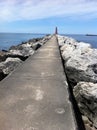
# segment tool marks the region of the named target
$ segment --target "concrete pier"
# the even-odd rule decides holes
[[[60,55],[59,48],[57,42],[56,36],[53,36],[50,40],[37,51],[34,55],[30,57],[11,74],[6,78],[0,82],[0,130],[76,130],[76,129],[72,108],[71,103],[69,100],[68,86],[64,72]]]

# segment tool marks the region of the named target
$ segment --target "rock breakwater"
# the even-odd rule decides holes
[[[88,43],[81,42],[77,42],[75,39],[63,36],[58,35],[58,40],[60,48],[64,63],[65,70],[69,83],[73,90],[74,95],[79,107],[80,111],[82,115],[82,118],[85,124],[86,128],[86,130],[93,130],[97,129],[97,49],[92,48],[90,44]]]
[[[10,73],[19,65],[24,61],[30,56],[34,54],[34,52],[48,41],[51,37],[51,35],[47,36],[46,36],[42,38],[37,38],[31,39],[28,41],[24,43],[22,43],[16,46],[11,46],[8,51],[7,49],[6,51],[4,50],[0,51],[0,80],[2,80],[4,78]]]

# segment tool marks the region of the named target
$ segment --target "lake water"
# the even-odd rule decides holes
[[[10,46],[20,44],[20,43],[28,41],[29,39],[42,37],[46,35],[44,34],[38,34],[24,33],[0,33],[0,50],[5,49],[5,50],[9,48]]]
[[[20,44],[22,42],[28,41],[29,39],[42,37],[46,35],[44,34],[38,34],[24,33],[0,33],[0,50],[5,49],[5,50],[9,48],[10,46]],[[68,34],[70,35],[64,35],[70,37],[71,37],[77,40],[77,41],[81,41],[86,42],[91,44],[93,48],[97,48],[97,36],[92,36],[78,35],[74,35]]]

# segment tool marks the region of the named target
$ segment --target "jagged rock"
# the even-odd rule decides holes
[[[6,75],[7,75],[15,69],[22,61],[18,58],[7,58],[5,61],[0,63],[0,68],[2,76],[3,74]]]
[[[6,77],[7,75],[3,73],[2,69],[0,67],[0,81]]]
[[[88,130],[97,130],[95,127],[91,127],[89,124],[85,124],[85,129]]]
[[[33,46],[34,43],[35,45],[38,44],[42,45],[46,42],[51,38],[51,35],[46,35],[45,37],[41,38],[34,38],[29,40],[28,43]]]
[[[41,41],[42,44],[44,44],[53,36],[51,35],[47,36],[45,36]]]
[[[7,57],[6,54],[6,52],[0,51],[0,62],[5,61]]]
[[[73,40],[72,41],[72,42],[65,42],[65,44],[61,47],[62,55],[64,59],[65,60],[69,58],[73,58],[74,56],[78,56],[86,54],[89,52],[90,52],[94,49],[91,49],[91,45],[83,42],[79,42],[79,43]],[[68,40],[69,41],[69,38]],[[71,41],[71,38],[70,40]]]
[[[67,37],[59,35],[57,35],[58,39],[59,48],[60,47],[64,45],[64,42]]]
[[[39,42],[37,42],[33,44],[32,45],[33,50],[36,50],[42,46],[43,45]]]
[[[51,37],[51,35],[47,36],[43,37],[45,38],[39,38],[38,40],[36,39],[30,40],[29,43],[33,49],[33,50],[37,50],[39,48],[48,41]],[[33,40],[34,40],[34,41],[33,42]]]
[[[87,117],[83,115],[82,114],[82,119],[84,122],[84,124],[90,124],[88,125],[92,126],[92,122],[87,118],[89,117]]]
[[[15,56],[19,57],[17,56],[22,57],[27,57],[34,54],[34,51],[30,44],[26,43],[27,44],[23,44],[16,46],[12,46],[9,50],[9,54],[10,58],[12,56]]]
[[[39,41],[43,39],[44,38],[35,38],[31,39],[27,42],[31,42],[34,43]]]
[[[96,84],[89,82],[79,82],[74,88],[73,92],[76,100],[78,103],[78,105],[82,114],[88,117],[93,123],[93,124],[97,129],[97,84]]]
[[[66,48],[64,47],[63,47],[65,42],[65,44],[73,44],[77,42],[75,39],[64,36],[62,36],[58,35],[57,38],[58,36],[58,41],[60,48],[62,46],[61,50],[64,50]]]
[[[96,83],[97,81],[97,49],[95,49],[91,48],[91,45],[86,43],[80,42],[78,42],[71,38],[68,38],[68,39],[64,37],[65,40],[63,41],[65,42],[63,46],[61,48],[62,56],[64,60],[65,69],[68,79],[70,82],[72,86],[77,85],[75,84],[79,82],[80,81],[88,81]]]
[[[83,116],[82,115],[82,119],[84,123],[86,130],[97,130],[93,127],[93,123],[87,118],[89,117]]]

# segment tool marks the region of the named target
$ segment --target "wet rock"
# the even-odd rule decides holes
[[[93,124],[97,129],[97,84],[96,84],[89,82],[79,82],[74,88],[74,90],[73,90],[75,98],[78,103],[78,105],[82,114],[89,118],[93,123]]]

